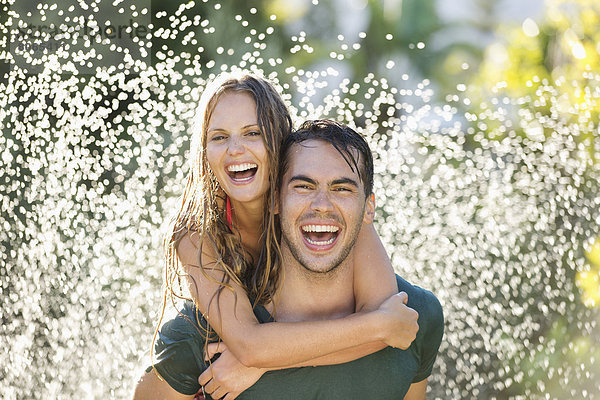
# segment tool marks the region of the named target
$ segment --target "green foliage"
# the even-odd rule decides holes
[[[497,35],[500,39],[488,47],[478,73],[471,82],[470,100],[476,100],[489,95],[504,95],[514,98],[525,98],[538,97],[539,93],[553,89],[549,96],[543,96],[546,100],[534,104],[535,109],[547,115],[555,111],[563,117],[576,122],[582,127],[597,124],[600,107],[597,94],[600,87],[600,44],[600,4],[591,0],[553,0],[547,2],[542,20],[537,23],[530,19],[526,19],[521,26],[503,26],[499,28]]]
[[[430,398],[593,398],[598,396],[600,256],[598,237],[598,128],[600,18],[596,1],[549,1],[541,20],[496,27],[492,1],[476,0],[474,6],[488,16],[477,21],[444,22],[435,0],[308,0],[192,1],[152,0],[152,62],[142,67],[120,66],[114,70],[62,75],[49,67],[37,77],[10,70],[2,74],[0,103],[1,201],[9,213],[0,215],[0,261],[2,305],[0,344],[21,346],[0,367],[8,382],[0,391],[8,398],[96,396],[125,396],[138,354],[148,350],[158,305],[161,267],[160,235],[183,187],[194,108],[206,82],[214,74],[234,66],[260,70],[279,85],[298,119],[323,115],[357,126],[368,138],[376,157],[378,228],[400,273],[411,281],[432,289],[444,304],[447,322],[445,339],[430,384]],[[484,51],[476,41],[438,40],[453,28],[470,25],[479,33],[495,31],[498,39]],[[348,26],[348,14],[357,19],[357,26]],[[439,99],[456,89],[462,94]],[[60,329],[77,323],[77,330]],[[88,346],[95,352],[91,363]]]
[[[592,163],[597,163],[599,154],[597,146],[600,88],[600,6],[598,2],[585,0],[553,0],[546,3],[543,17],[537,22],[527,18],[521,26],[502,26],[497,30],[499,39],[488,47],[478,72],[471,80],[466,104],[470,111],[472,127],[488,139],[501,141],[518,135],[524,143],[539,147],[540,154],[550,138],[565,130],[571,133],[575,144],[565,158],[579,158],[578,151],[586,151]],[[527,339],[532,347],[530,354],[524,357],[517,354],[508,361],[512,384],[504,389],[507,396],[527,393],[540,398],[546,394],[554,398],[597,397],[596,375],[581,371],[598,371],[600,356],[598,349],[598,330],[599,312],[581,313],[589,315],[590,321],[574,321],[563,313],[554,313],[535,335]],[[599,303],[600,287],[597,260],[598,244],[590,245],[594,237],[578,235],[572,250],[580,254],[586,252],[588,262],[566,278],[577,284],[571,286],[572,293],[564,293],[569,298],[575,300],[574,308],[597,307]],[[480,124],[489,109],[499,107],[505,110],[497,120],[486,119],[486,124]],[[590,180],[594,169],[590,163],[585,174]],[[587,187],[577,186],[574,192],[585,193]],[[596,196],[591,191],[586,196]]]

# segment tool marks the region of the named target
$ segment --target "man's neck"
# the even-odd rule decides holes
[[[295,259],[284,244],[282,251],[282,265],[284,276],[276,301],[276,320],[281,321],[303,321],[341,318],[354,312],[355,306],[353,283],[352,255],[350,255],[333,271],[325,273],[317,273],[307,270]]]

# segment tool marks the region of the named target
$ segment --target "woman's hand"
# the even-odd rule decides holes
[[[414,340],[419,329],[418,321],[418,313],[407,306],[408,296],[405,292],[401,292],[392,296],[382,303],[377,312],[381,313],[384,317],[384,328],[383,332],[384,336],[383,341],[389,346],[399,348],[404,350],[408,348]]]
[[[211,359],[215,354],[220,353],[220,357],[207,368],[200,376],[198,381],[203,387],[205,393],[209,394],[215,399],[233,400],[240,394],[255,383],[267,370],[258,368],[247,367],[240,363],[235,357],[227,348],[225,343],[208,343],[207,350],[206,360]]]

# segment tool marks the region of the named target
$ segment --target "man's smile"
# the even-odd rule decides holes
[[[340,232],[340,227],[336,226],[338,225],[313,223],[302,225],[300,228],[303,239],[308,248],[314,251],[326,251],[330,249],[334,246]]]
[[[280,217],[282,233],[282,244],[306,271],[320,275],[331,272],[345,261],[350,253],[366,214],[367,199],[363,194],[364,190],[358,169],[352,167],[341,152],[331,144],[321,140],[309,140],[298,144],[294,144],[289,153],[288,168],[283,174],[280,195]],[[351,157],[357,154],[349,153]]]

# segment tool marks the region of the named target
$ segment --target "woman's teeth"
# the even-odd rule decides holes
[[[231,165],[226,169],[230,172],[242,172],[253,168],[257,168],[257,164],[245,163],[243,164]]]
[[[253,179],[257,171],[258,165],[253,163],[245,163],[241,164],[234,164],[227,167],[227,172],[231,179],[236,182],[241,183],[247,182]]]

